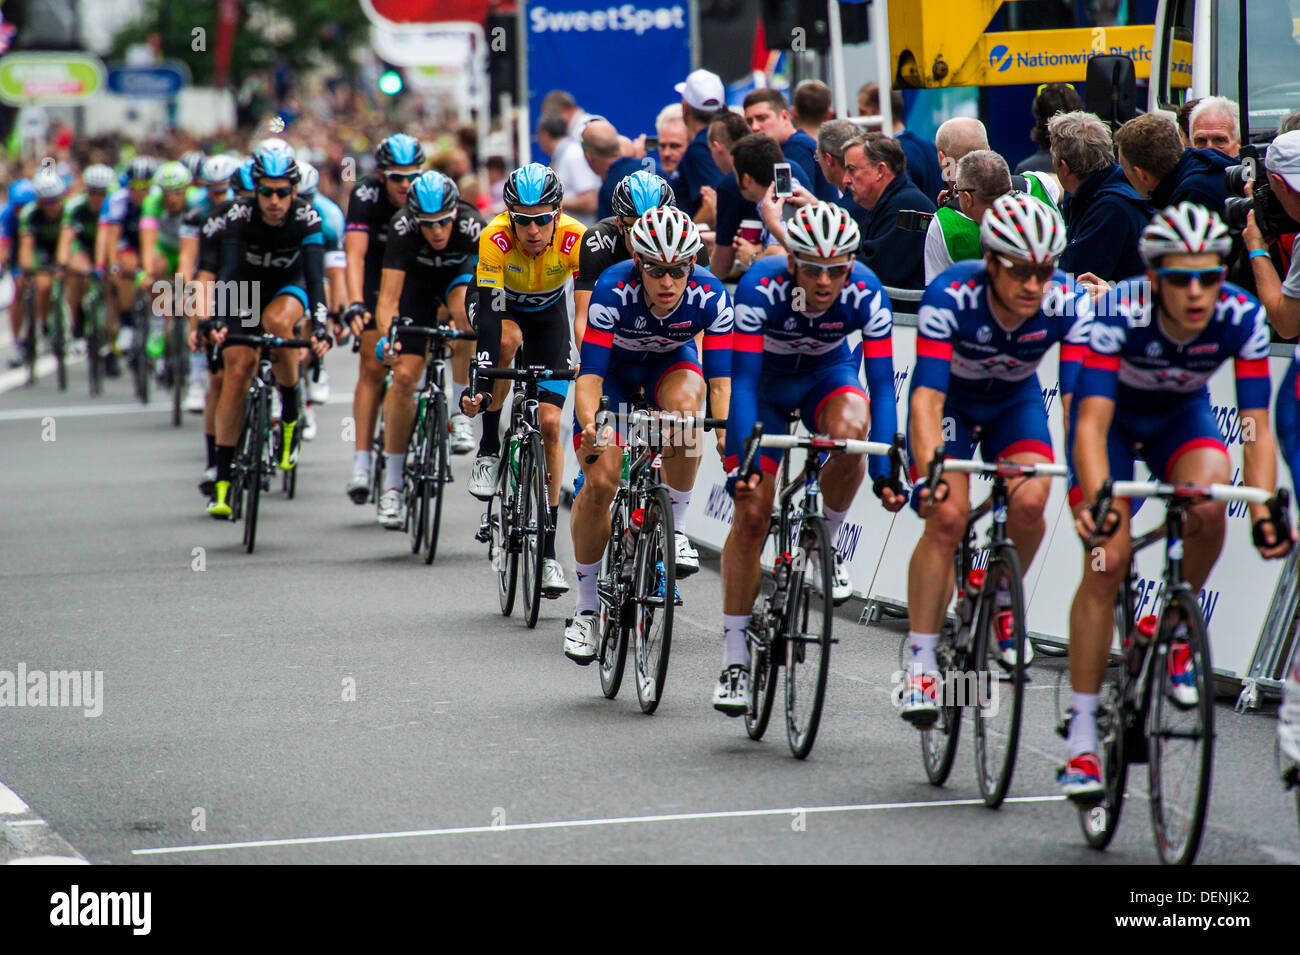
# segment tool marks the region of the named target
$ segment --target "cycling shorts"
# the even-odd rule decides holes
[[[948,394],[943,408],[942,439],[946,458],[970,459],[977,448],[972,433],[977,425],[981,430],[978,443],[980,458],[986,462],[994,462],[1015,454],[1032,453],[1054,462],[1054,457],[1047,415],[1039,382],[1035,374],[1024,381],[1010,394],[994,400],[982,400]],[[921,476],[913,466],[913,480]],[[908,452],[912,455],[909,425]]]
[[[505,320],[517,323],[524,339],[514,362],[518,366],[542,366],[556,370],[571,369],[570,318],[565,296],[561,295],[557,301],[538,311],[526,313],[511,311],[505,312]],[[539,401],[563,408],[571,381],[540,381],[539,386]],[[476,329],[477,297],[471,289],[466,298],[467,314],[472,327]]]
[[[760,377],[757,386],[757,421],[762,423],[765,434],[783,434],[787,432],[790,415],[796,411],[809,432],[818,434],[817,420],[827,401],[841,394],[856,394],[869,401],[858,374],[859,363],[849,360],[834,363],[820,369],[814,369],[795,377]],[[761,448],[760,466],[765,473],[776,474],[785,452],[781,449]]]
[[[603,381],[602,394],[609,399],[610,410],[626,415],[643,402],[653,409],[659,409],[657,398],[658,389],[664,378],[672,372],[684,369],[692,371],[703,380],[703,373],[694,341],[687,341],[672,351],[654,356],[649,361],[629,362],[611,359]],[[581,442],[581,429],[577,427],[575,414],[574,443],[575,451]],[[620,437],[626,433],[626,422],[615,422]]]

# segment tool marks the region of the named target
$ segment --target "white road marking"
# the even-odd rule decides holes
[[[46,821],[33,813],[29,806],[12,790],[0,782],[0,863],[16,865],[68,864],[85,865],[89,862],[50,827]]]
[[[0,421],[11,421],[32,420],[44,418],[102,416],[170,412],[172,406],[170,396],[165,400],[153,401],[146,405],[136,402],[105,404],[100,403],[79,405],[53,406],[42,408],[0,410]],[[332,395],[327,404],[352,404],[352,393]],[[187,415],[197,420],[199,415]]]
[[[796,813],[820,814],[983,805],[983,799],[969,798],[923,802],[904,802],[835,806],[719,811],[557,821],[359,834],[250,841],[234,843],[166,847],[133,850],[132,855],[154,855],[293,846],[455,835],[466,835],[497,832],[517,832],[572,828],[773,816],[786,816]],[[1066,798],[1060,795],[1012,797],[1005,799],[1007,803],[1061,802]]]

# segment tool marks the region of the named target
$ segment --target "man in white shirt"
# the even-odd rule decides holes
[[[581,145],[582,130],[591,117],[578,106],[571,95],[562,91],[553,91],[544,98],[542,105],[543,119],[539,125],[539,145],[542,126],[551,118],[563,123],[563,132],[557,127],[547,130],[554,143],[550,164],[560,179],[564,189],[564,211],[588,225],[594,224],[598,205],[598,194],[602,180],[589,166]]]

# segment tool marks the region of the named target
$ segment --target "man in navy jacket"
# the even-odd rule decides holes
[[[1120,163],[1128,180],[1138,193],[1149,198],[1157,210],[1186,200],[1201,205],[1221,215],[1227,196],[1223,171],[1236,161],[1216,150],[1184,148],[1176,126],[1158,114],[1147,114],[1126,122],[1115,134]]]
[[[896,139],[874,131],[848,141],[844,153],[845,178],[844,185],[852,194],[854,200],[872,213],[862,238],[857,258],[874,271],[884,285],[899,288],[919,289],[924,287],[924,252],[925,232],[899,229],[897,222],[898,213],[907,209],[933,214],[936,205],[907,178],[905,155]]]
[[[1080,275],[1090,273],[1105,281],[1118,281],[1143,272],[1145,266],[1138,250],[1140,238],[1153,213],[1152,205],[1134,190],[1114,160],[1110,129],[1093,114],[1077,111],[1055,115],[1049,122],[1053,168],[1066,194],[1059,207],[1067,227],[1068,245],[1058,264],[1066,272]]]

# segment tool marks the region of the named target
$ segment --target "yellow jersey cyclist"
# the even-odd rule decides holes
[[[469,313],[478,335],[478,361],[489,366],[507,367],[513,357],[504,345],[516,340],[524,363],[558,369],[571,368],[570,317],[565,288],[577,272],[584,225],[562,212],[563,188],[553,169],[534,163],[516,170],[506,179],[503,196],[507,211],[493,219],[480,236],[475,288],[468,297]],[[555,528],[564,458],[561,440],[561,413],[570,383],[559,381],[540,384],[540,420],[549,474],[549,529],[544,542],[542,593],[551,599],[570,589],[555,555]],[[497,387],[492,394],[462,395],[461,410],[471,417],[484,410],[483,433],[467,490],[482,501],[490,499],[496,484],[500,447],[498,426],[505,387]]]

